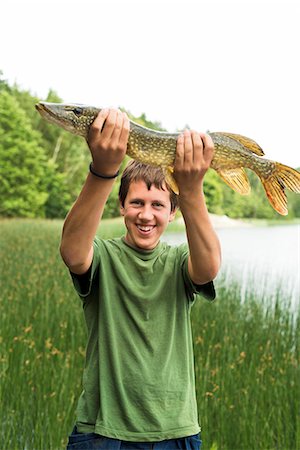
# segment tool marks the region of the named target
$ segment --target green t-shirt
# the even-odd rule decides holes
[[[76,424],[79,432],[94,432],[107,437],[130,441],[158,441],[177,438],[195,434],[199,432],[195,387],[193,348],[190,318],[190,311],[196,293],[201,291],[206,298],[214,299],[214,290],[212,282],[200,287],[193,284],[189,277],[187,267],[188,249],[186,243],[174,248],[163,242],[151,251],[132,249],[123,238],[104,240],[96,238],[94,244],[94,255],[87,292],[82,293],[78,277],[72,275],[75,287],[82,300],[88,332],[88,341],[86,353],[86,363],[83,378],[83,390],[78,403]]]

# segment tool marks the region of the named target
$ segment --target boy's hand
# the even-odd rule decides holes
[[[195,131],[184,130],[186,131],[178,137],[174,169],[174,176],[179,188],[180,196],[187,195],[197,194],[202,191],[204,175],[210,166],[214,153],[214,145],[210,136],[204,133],[200,133]]]
[[[214,145],[210,136],[206,134],[186,130],[183,134],[178,137],[174,169],[174,176],[179,188],[179,202],[181,211],[185,222],[187,238],[189,248],[188,267],[188,272],[191,279],[195,284],[199,285],[207,283],[215,278],[219,270],[221,258],[220,244],[215,232],[210,221],[203,191],[203,180],[206,172],[210,166],[214,153]]]
[[[91,126],[87,141],[92,157],[94,170],[104,175],[113,175],[118,171],[122,161],[124,159],[126,152],[130,126],[129,120],[127,114],[115,109],[104,109],[99,112],[97,117]]]

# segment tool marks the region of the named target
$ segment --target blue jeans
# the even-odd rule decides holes
[[[200,434],[176,439],[166,440],[158,442],[131,442],[108,438],[94,433],[79,433],[75,426],[72,433],[69,437],[69,441],[67,446],[67,450],[200,450],[201,445]]]

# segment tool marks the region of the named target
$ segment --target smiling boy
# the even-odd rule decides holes
[[[130,182],[128,191],[123,194],[124,189],[123,187],[124,181],[121,185],[120,195],[121,211],[127,231],[126,238],[126,242],[133,247],[148,250],[154,249],[157,245],[161,236],[169,223],[174,219],[176,211],[174,204],[172,209],[170,198],[170,192],[166,187],[162,180],[160,189],[153,184],[148,188],[144,180],[152,169],[137,163],[132,163],[125,171],[123,175],[123,181],[131,169],[130,175],[134,180]],[[138,175],[139,179],[135,179]],[[142,173],[143,168],[145,173]]]
[[[180,191],[178,199],[167,185],[162,170],[131,161],[123,173],[119,192],[120,208],[126,228],[126,237],[107,240],[95,238],[105,205],[126,152],[130,124],[125,113],[113,109],[101,111],[90,129],[88,143],[92,157],[91,170],[80,194],[65,221],[61,244],[61,255],[71,273],[76,290],[82,299],[88,331],[88,340],[82,393],[78,403],[76,425],[69,439],[68,448],[119,449],[199,449],[200,445],[195,389],[190,310],[197,293],[214,299],[213,280],[217,274],[220,264],[220,245],[209,219],[203,192],[203,179],[213,157],[213,144],[208,134],[186,131],[178,137],[174,171],[174,176]],[[188,244],[175,247],[160,242],[160,238],[167,226],[175,216],[178,201],[185,222]]]

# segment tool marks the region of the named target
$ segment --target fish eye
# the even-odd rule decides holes
[[[73,110],[74,113],[78,116],[82,114],[83,113],[83,109],[79,107],[75,107]]]

